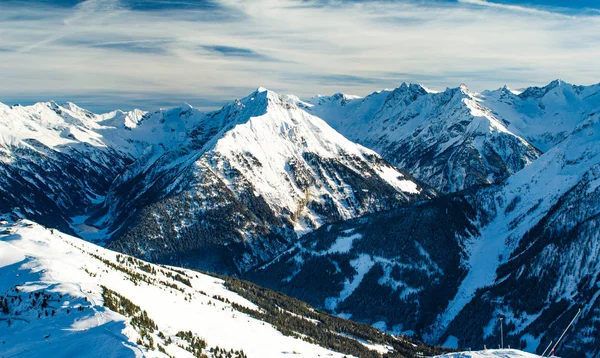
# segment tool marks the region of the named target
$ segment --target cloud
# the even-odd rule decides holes
[[[212,53],[227,57],[240,57],[249,59],[264,60],[266,61],[271,60],[275,60],[267,56],[266,56],[255,51],[247,48],[236,47],[232,46],[216,45],[204,45],[200,47],[210,53]]]
[[[481,6],[485,6],[505,10],[514,11],[536,15],[567,16],[563,13],[558,11],[550,11],[542,9],[529,6],[514,5],[510,4],[498,3],[485,0],[458,0],[459,3],[476,5]]]
[[[39,100],[55,99],[80,94],[89,102],[96,96],[98,105],[106,108],[129,106],[137,99],[144,103],[183,102],[209,104],[242,97],[258,86],[306,97],[319,93],[345,92],[364,95],[381,88],[394,88],[404,81],[421,82],[437,90],[464,82],[475,91],[507,85],[515,88],[544,84],[557,77],[573,83],[588,84],[600,81],[600,67],[596,65],[600,54],[600,15],[587,12],[565,14],[547,9],[492,3],[483,0],[439,1],[310,1],[280,0],[144,1],[88,0],[84,2],[65,1],[59,6],[23,6],[12,2],[4,3],[0,16],[0,74],[3,81],[0,91],[0,101]]]
[[[122,51],[137,53],[147,53],[145,54],[154,53],[166,53],[167,51],[163,46],[169,42],[163,41],[141,40],[143,41],[134,41],[101,43],[90,45],[93,47],[103,49],[112,49]]]

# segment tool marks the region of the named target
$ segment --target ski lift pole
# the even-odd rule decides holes
[[[544,357],[545,354],[548,350],[554,341],[552,340],[551,340],[547,347],[544,351],[541,356]]]
[[[501,348],[504,349],[503,338],[503,318],[500,318],[501,328]]]
[[[564,336],[568,330],[572,325],[576,319],[581,313],[581,309],[580,308],[575,316],[564,331],[552,349],[551,353],[553,353]]]

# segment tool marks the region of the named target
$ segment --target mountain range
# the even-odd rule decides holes
[[[320,309],[396,334],[414,337],[429,344],[478,349],[494,346],[502,317],[506,343],[539,354],[563,330],[579,308],[583,312],[558,349],[564,357],[600,355],[600,343],[593,335],[600,327],[599,277],[600,149],[600,85],[576,86],[557,80],[546,86],[514,91],[506,87],[476,94],[463,85],[437,92],[417,84],[404,84],[393,90],[377,91],[363,98],[349,95],[318,96],[305,100],[260,88],[214,112],[203,112],[186,105],[180,108],[95,114],[71,104],[40,103],[30,106],[0,106],[0,211],[9,222],[26,219],[143,260],[241,277],[300,299]]]

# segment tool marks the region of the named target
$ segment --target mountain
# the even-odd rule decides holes
[[[93,114],[72,104],[40,103],[29,107],[0,105],[0,212],[12,221],[23,217],[148,261],[234,275],[288,294],[334,314],[378,327],[390,333],[411,335],[430,344],[478,349],[496,346],[501,317],[507,345],[539,353],[560,335],[579,308],[582,312],[557,349],[564,358],[600,355],[600,344],[593,334],[600,328],[598,243],[600,202],[600,86],[575,86],[556,80],[546,87],[533,87],[518,93],[507,88],[477,94],[462,86],[437,93],[415,84],[361,98],[340,94],[303,101],[293,95],[282,96],[262,88],[213,112],[201,112],[188,105],[146,113],[139,111]],[[280,299],[242,281],[224,279],[228,288],[240,294],[261,292],[263,303]],[[389,163],[406,166],[405,172]]]
[[[57,227],[67,232],[73,232],[70,226],[70,216],[78,214],[102,200],[112,181],[133,159],[135,154],[125,148],[114,144],[127,142],[121,137],[115,127],[105,126],[102,121],[115,121],[116,116],[111,114],[98,116],[69,103],[61,106],[52,101],[25,107],[17,105],[9,107],[0,103],[0,198],[0,212],[12,212],[18,216],[31,218],[43,223]],[[127,114],[119,112],[134,121],[143,113],[136,111]]]
[[[249,273],[248,278],[260,284],[285,292],[340,315],[394,332],[413,335],[431,343],[478,348],[495,346],[499,332],[499,317],[504,319],[505,343],[540,354],[548,344],[559,336],[580,308],[582,313],[559,347],[558,354],[565,357],[600,355],[600,344],[592,333],[598,329],[600,301],[598,250],[600,206],[600,113],[595,113],[579,123],[571,133],[531,164],[499,184],[465,191],[393,211],[331,225],[307,235],[294,247],[269,264]]]
[[[596,299],[600,292],[597,280],[600,270],[598,255],[600,205],[600,114],[596,113],[586,119],[564,140],[552,148],[529,167],[511,177],[495,195],[496,209],[488,208],[490,217],[495,216],[485,227],[478,243],[471,247],[470,272],[462,283],[458,293],[441,320],[442,326],[454,316],[446,331],[446,337],[456,331],[462,342],[473,341],[478,334],[477,330],[465,330],[462,322],[478,319],[488,327],[495,317],[504,316],[511,324],[511,338],[523,340],[529,350],[537,345],[537,351],[561,333],[579,308],[583,314],[566,335],[559,356],[600,355],[600,345],[591,333],[598,328],[600,302]],[[486,282],[494,282],[488,288]],[[519,294],[526,289],[527,295]]]
[[[480,96],[483,105],[492,110],[495,116],[501,118],[503,122],[510,131],[522,137],[539,149],[545,152],[565,138],[575,127],[589,116],[592,116],[600,110],[600,84],[589,86],[579,86],[570,84],[560,80],[556,80],[543,87],[530,87],[517,94],[506,87],[493,91],[485,91]]]
[[[407,174],[389,164],[374,152],[349,141],[320,120],[273,92],[261,88],[243,99],[230,103],[219,111],[204,113],[188,105],[147,113],[136,110],[129,112],[118,111],[97,115],[69,103],[60,106],[53,102],[26,107],[2,107],[1,120],[7,130],[3,140],[4,156],[0,169],[7,173],[2,182],[2,212],[10,211],[18,217],[27,217],[68,232],[99,240],[113,248],[158,262],[173,263],[225,273],[238,273],[271,259],[294,242],[298,236],[329,222],[343,220],[436,196],[433,190],[422,187]]]
[[[322,118],[348,138],[375,150],[385,158],[441,192],[448,193],[479,185],[498,182],[528,165],[539,156],[541,152],[521,137],[509,131],[501,119],[482,103],[481,98],[463,85],[440,92],[433,92],[420,85],[403,83],[398,89],[375,92],[364,98],[355,97],[339,94],[329,97],[316,97],[303,104],[309,112]]]
[[[448,193],[483,184],[497,183],[531,163],[541,154],[560,142],[582,121],[600,110],[600,85],[584,86],[572,85],[560,80],[556,80],[543,87],[530,87],[517,94],[506,86],[498,90],[473,93],[464,85],[437,93],[417,84],[403,84],[398,89],[375,92],[364,98],[339,93],[332,96],[317,96],[306,102],[299,101],[306,110],[326,120],[331,126],[350,139],[375,150],[386,159],[441,192]]]
[[[408,357],[417,354],[440,354],[449,351],[424,345],[406,338],[385,334],[371,327],[327,315],[312,309],[304,303],[232,278],[218,278],[194,271],[153,264],[111,251],[79,239],[25,220],[14,222],[2,220],[0,224],[0,293],[0,344],[2,356],[38,357],[42,355],[57,357],[85,356],[90,357],[278,357],[290,354],[307,356],[356,357]]]
[[[320,119],[306,112],[285,98],[265,89],[258,89],[254,93],[215,112],[203,113],[191,108],[175,109],[148,114],[133,132],[143,130],[147,122],[163,123],[166,132],[181,137],[177,145],[153,145],[115,179],[104,202],[104,208],[88,221],[114,232],[108,247],[156,262],[175,264],[223,273],[242,273],[255,266],[269,261],[296,242],[298,236],[330,222],[344,220],[374,212],[393,208],[433,197],[436,192],[422,187],[407,174],[389,164],[374,152],[346,139]]]

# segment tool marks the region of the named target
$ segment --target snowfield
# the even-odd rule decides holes
[[[300,357],[330,356],[339,358],[343,355],[282,334],[270,325],[235,310],[231,302],[251,309],[257,308],[254,304],[225,288],[222,280],[195,272],[148,264],[108,250],[28,221],[23,220],[13,224],[0,225],[0,300],[5,300],[3,307],[11,307],[0,315],[0,349],[3,357],[38,357],[42,355],[56,357],[88,356],[93,357],[142,357],[193,356],[187,349],[192,349],[192,344],[177,332],[191,332],[192,336],[206,340],[205,354],[210,354],[210,349],[218,347],[226,350],[243,351],[246,357],[279,357],[293,354]],[[131,318],[105,308],[107,296],[120,303],[123,310],[127,299],[140,308],[133,316],[144,323],[144,313],[156,326],[148,330]]]
[[[510,349],[500,349],[496,350],[489,350],[466,352],[462,352],[454,353],[438,356],[435,357],[439,358],[503,358],[531,358],[540,357],[540,356],[518,350]]]

